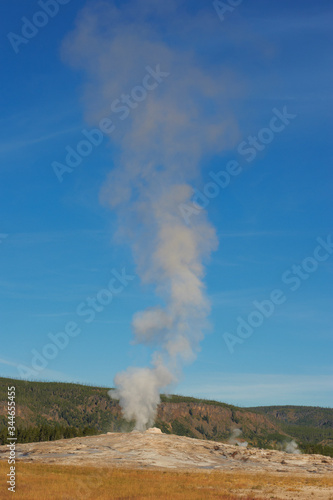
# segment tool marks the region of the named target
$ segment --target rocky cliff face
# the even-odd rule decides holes
[[[273,441],[278,433],[283,440],[283,436],[288,437],[283,432],[264,415],[251,412],[242,409],[236,410],[219,406],[214,406],[210,404],[190,403],[160,403],[156,421],[156,425],[160,427],[163,432],[204,439],[227,440],[236,428],[242,431],[238,438],[240,442],[246,440],[255,445],[259,445],[270,436]]]

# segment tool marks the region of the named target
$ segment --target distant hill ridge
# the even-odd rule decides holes
[[[283,443],[295,439],[303,450],[333,455],[333,409],[317,407],[287,406],[275,406],[243,408],[220,402],[176,395],[166,396],[162,395],[155,423],[163,432],[216,441],[227,441],[235,429],[243,431],[237,439],[241,442],[245,440],[251,445],[266,448],[281,447]],[[6,440],[7,386],[16,386],[17,424],[20,441],[25,442],[99,433],[131,430],[133,426],[124,420],[118,402],[110,399],[107,393],[109,389],[70,383],[54,382],[34,382],[4,378],[0,378],[0,442]]]

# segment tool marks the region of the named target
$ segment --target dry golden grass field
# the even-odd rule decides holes
[[[312,477],[260,473],[207,471],[201,472],[179,472],[106,468],[33,464],[17,462],[16,494],[14,498],[28,500],[57,500],[96,499],[105,500],[109,499],[136,500],[140,499],[187,500],[216,499],[236,500],[240,498],[244,500],[265,499],[294,499],[333,500],[333,477],[326,476]],[[0,462],[0,499],[13,498],[13,493],[7,491],[6,476],[8,469],[8,462]]]

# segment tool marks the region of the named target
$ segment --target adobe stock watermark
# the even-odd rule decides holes
[[[82,332],[83,328],[79,325],[77,321],[68,321],[58,334],[48,333],[48,342],[40,350],[34,349],[30,350],[32,355],[30,367],[21,364],[17,367],[20,377],[24,379],[38,376],[39,373],[46,369],[50,361],[55,359],[58,356],[59,352],[64,350],[69,344],[72,339],[78,337]],[[83,318],[84,323],[88,324],[93,322],[98,314],[102,312],[112,301],[114,296],[118,295],[127,287],[129,283],[135,279],[135,275],[128,275],[124,267],[120,273],[114,268],[111,272],[112,276],[106,287],[100,289],[94,297],[88,297],[77,305],[75,312],[79,318]]]
[[[218,196],[222,190],[229,186],[232,178],[238,176],[243,170],[240,161],[232,160],[227,163],[225,168],[217,172],[211,171],[208,174],[211,180],[205,184],[202,190],[194,189],[194,193],[189,203],[182,203],[177,206],[181,216],[187,225],[190,225],[192,215],[197,215],[209,205],[210,201]],[[244,158],[246,162],[250,163],[254,161],[258,153],[262,151],[274,140],[275,136],[283,131],[298,115],[287,112],[287,106],[283,106],[282,111],[274,107],[272,111],[273,115],[270,120],[268,126],[261,128],[255,136],[250,135],[238,145],[237,150],[238,154]]]
[[[277,306],[284,304],[287,299],[287,294],[280,288],[276,288],[269,293],[269,297],[261,301],[254,301],[252,311],[247,315],[246,319],[241,316],[236,317],[237,325],[235,335],[226,331],[223,335],[224,340],[230,353],[234,353],[236,344],[243,344],[245,340],[251,336],[257,328],[260,328],[268,318],[272,316]],[[300,264],[296,264],[282,274],[281,279],[282,283],[288,286],[287,292],[290,291],[294,292],[299,289],[304,281],[309,279],[310,275],[317,270],[321,262],[325,261],[333,254],[333,242],[330,234],[325,240],[319,236],[316,240],[318,244],[315,248],[312,256],[304,258]]]
[[[68,4],[71,0],[38,0],[38,6],[43,10],[39,10],[34,13],[31,20],[24,16],[21,19],[22,23],[21,30],[21,34],[10,32],[6,35],[15,53],[18,54],[21,44],[25,45],[38,34],[40,29],[45,27],[49,22],[50,19],[55,17],[59,13],[60,6]]]
[[[8,234],[4,233],[0,233],[0,244],[6,239],[8,238]]]
[[[103,141],[104,137],[110,135],[117,127],[109,117],[104,117],[99,121],[98,128],[94,128],[90,130],[83,129],[81,132],[85,139],[79,141],[74,148],[68,144],[65,149],[67,153],[64,163],[53,161],[51,165],[58,180],[62,183],[64,174],[73,172],[82,162],[83,159],[91,154],[94,148],[98,147]],[[123,121],[130,115],[131,111],[137,108],[139,104],[145,100],[150,92],[156,89],[161,82],[171,74],[167,72],[161,71],[159,63],[154,70],[151,66],[146,66],[146,73],[142,80],[141,85],[134,86],[129,94],[122,94],[119,98],[112,101],[110,108],[115,115],[119,115],[119,119]]]
[[[228,0],[224,2],[220,0],[213,0],[213,5],[217,14],[219,18],[222,22],[225,20],[225,15],[230,13],[234,11],[236,7],[237,7],[243,3],[243,0]]]
[[[88,483],[87,477],[81,476],[75,476],[75,490],[77,498],[84,499],[91,499],[96,498],[96,492],[105,482],[105,472],[102,468],[96,467],[94,471],[93,481],[90,483]]]

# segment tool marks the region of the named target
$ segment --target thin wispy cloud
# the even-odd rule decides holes
[[[24,139],[18,139],[14,141],[8,142],[4,142],[0,143],[0,153],[5,154],[3,153],[8,153],[32,146],[38,145],[41,143],[49,141],[57,137],[78,131],[83,127],[77,126],[68,129],[60,130],[54,132],[46,135]]]
[[[188,394],[199,397],[205,396],[227,402],[236,404],[242,401],[242,406],[284,404],[298,404],[300,400],[305,404],[320,404],[328,406],[333,405],[333,397],[326,399],[333,386],[333,377],[329,375],[307,375],[285,374],[275,374],[265,373],[261,374],[249,373],[227,373],[213,374],[205,376],[200,380],[195,380],[193,386],[191,382],[182,384],[182,389]]]
[[[66,382],[73,381],[73,377],[68,374],[58,371],[54,370],[44,369],[42,372],[38,373],[37,380],[54,381],[54,380]],[[24,369],[28,374],[31,370],[31,368],[22,363],[15,361],[0,358],[0,365],[4,365],[12,367],[16,369],[15,371],[10,374],[10,378],[11,377],[19,379],[20,375],[19,369]]]
[[[93,239],[100,238],[109,239],[109,235],[105,231],[96,229],[83,229],[79,230],[52,231],[30,232],[20,232],[16,233],[14,232],[10,234],[10,239],[9,243],[13,245],[17,244],[21,244],[38,245],[45,243],[54,243],[70,239],[84,238],[88,238]]]

